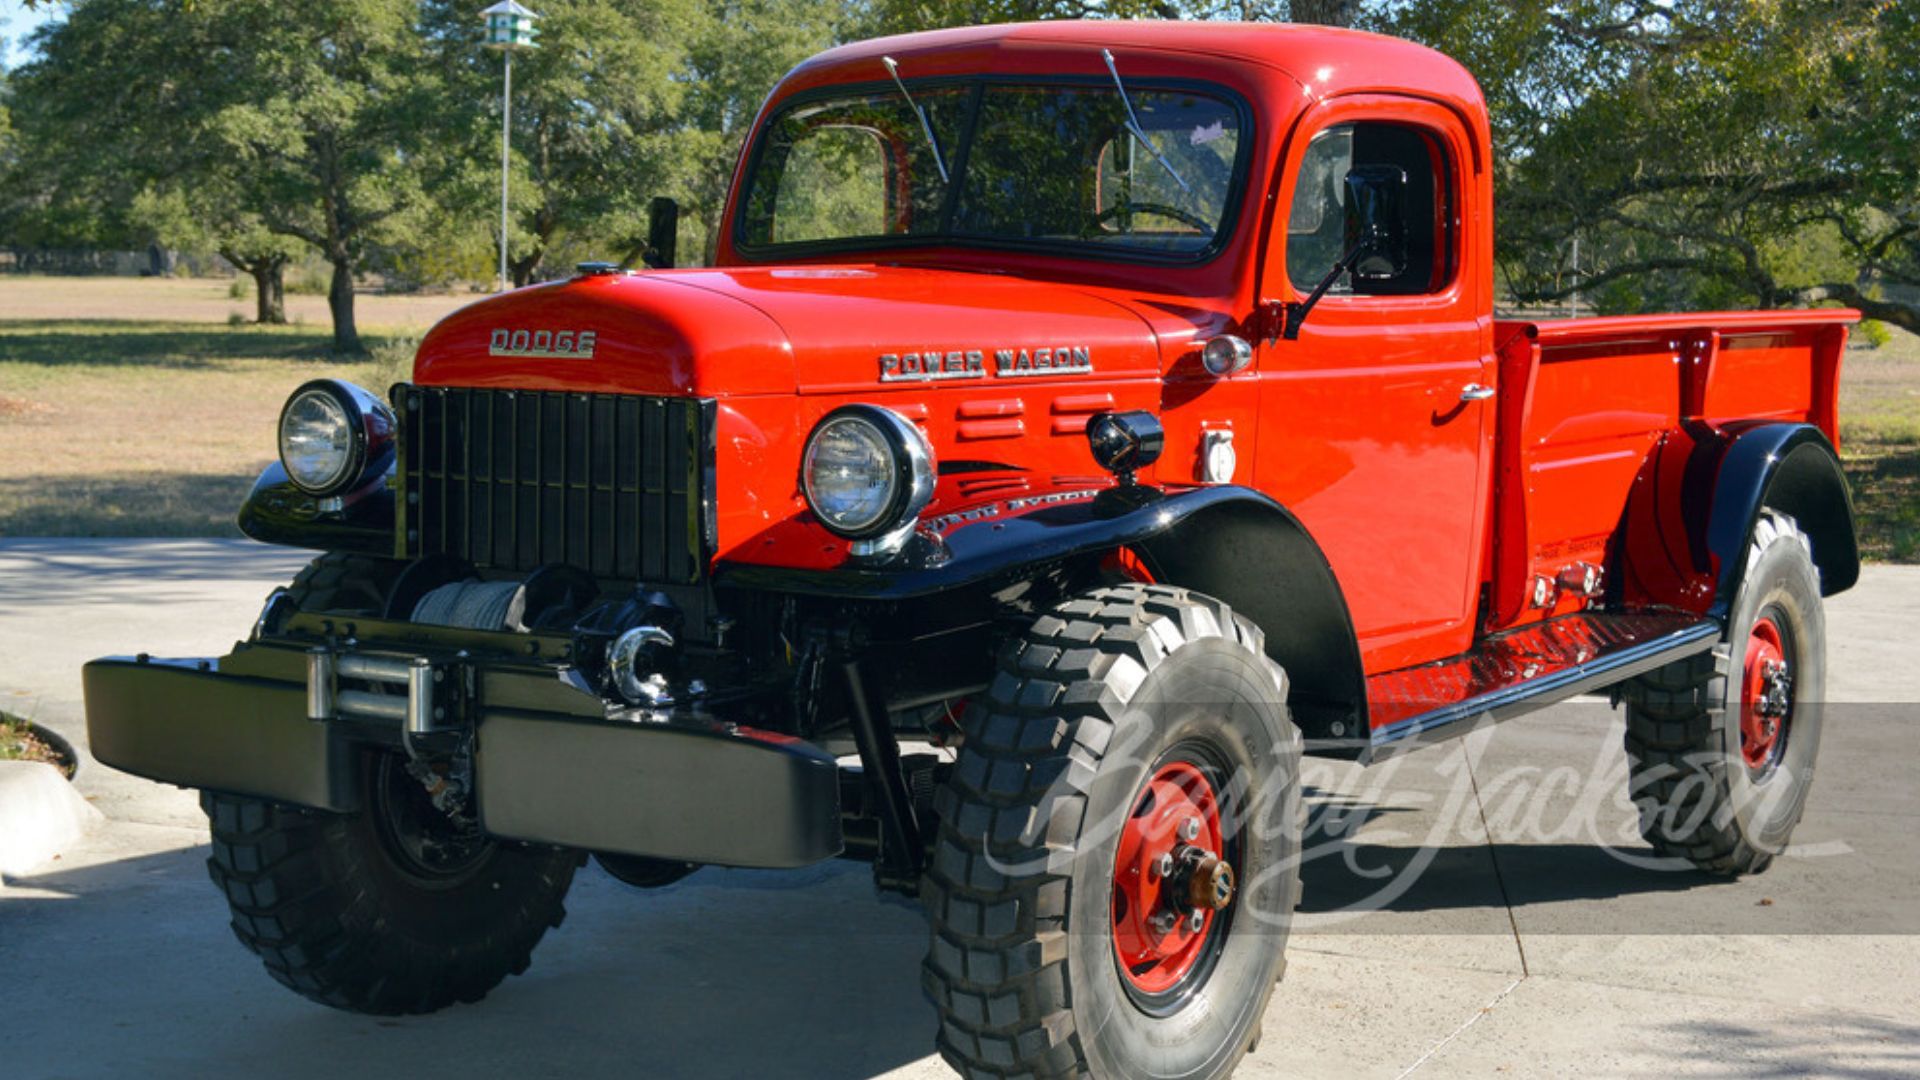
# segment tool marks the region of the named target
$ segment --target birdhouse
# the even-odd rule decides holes
[[[537,48],[537,30],[534,24],[539,15],[513,0],[504,0],[482,11],[485,22],[485,45],[490,48],[510,51]]]

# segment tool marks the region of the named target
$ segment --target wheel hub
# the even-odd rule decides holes
[[[1750,633],[1744,660],[1740,714],[1741,749],[1743,758],[1750,770],[1760,773],[1770,770],[1778,761],[1792,713],[1792,677],[1785,635],[1776,621],[1767,614],[1756,619]]]
[[[1114,942],[1122,974],[1140,992],[1158,995],[1172,990],[1191,974],[1235,893],[1235,873],[1225,858],[1219,799],[1206,775],[1192,762],[1174,761],[1163,765],[1147,780],[1122,830],[1116,863],[1112,905]]]

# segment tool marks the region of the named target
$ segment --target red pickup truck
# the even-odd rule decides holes
[[[871,861],[878,886],[920,896],[932,925],[923,983],[939,1014],[938,1049],[965,1075],[1223,1076],[1256,1042],[1298,897],[1302,752],[1380,758],[1589,691],[1625,705],[1635,799],[1652,849],[1727,876],[1759,871],[1787,844],[1813,773],[1824,693],[1822,597],[1853,585],[1859,568],[1850,500],[1836,456],[1836,382],[1853,311],[1723,313],[1535,322],[1496,319],[1489,125],[1475,80],[1454,61],[1406,42],[1326,29],[1170,23],[1052,23],[953,30],[849,45],[802,63],[770,95],[737,170],[713,269],[673,269],[669,207],[644,271],[605,265],[469,306],[436,326],[387,398],[329,379],[301,386],[282,411],[279,455],[240,512],[250,536],[325,552],[263,607],[247,640],[219,659],[102,658],[84,673],[93,752],[130,772],[202,789],[235,933],[291,989],[340,1008],[405,1014],[476,999],[527,962],[587,854],[630,884],[664,886],[703,865],[790,867],[839,856]]]

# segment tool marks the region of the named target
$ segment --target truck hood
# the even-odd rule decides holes
[[[757,394],[909,391],[935,380],[1066,380],[1152,374],[1160,367],[1156,338],[1142,319],[1123,306],[1072,287],[993,274],[890,266],[799,266],[670,271],[585,277],[513,291],[463,308],[438,324],[421,344],[414,380],[423,385],[487,386],[638,394],[725,397]]]

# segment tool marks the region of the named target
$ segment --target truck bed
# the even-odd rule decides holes
[[[1848,310],[1707,313],[1496,322],[1500,396],[1495,465],[1498,477],[1490,571],[1497,626],[1578,609],[1576,596],[1542,612],[1530,609],[1530,583],[1581,562],[1605,567],[1636,483],[1652,482],[1658,447],[1678,429],[1715,428],[1746,421],[1811,422],[1838,448],[1837,383],[1848,331],[1860,315]]]

